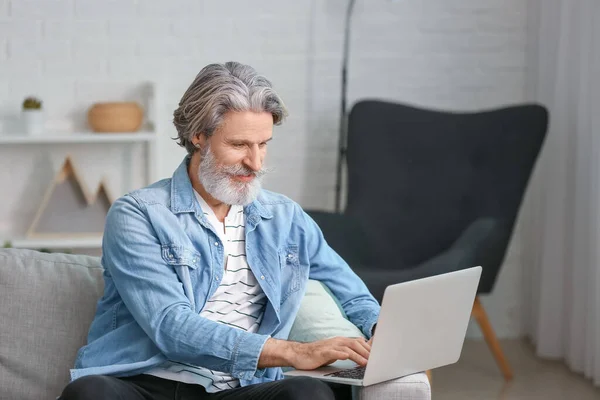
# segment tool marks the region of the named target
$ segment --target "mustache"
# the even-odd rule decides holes
[[[264,167],[257,171],[252,170],[248,168],[241,164],[234,165],[228,166],[223,167],[223,171],[230,175],[237,176],[245,176],[252,175],[259,178],[272,171],[272,168]]]

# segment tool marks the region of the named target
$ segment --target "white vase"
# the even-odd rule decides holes
[[[34,135],[41,135],[44,130],[44,122],[45,124],[44,114],[43,110],[39,109],[23,109],[22,112],[22,120],[24,129],[27,134]]]

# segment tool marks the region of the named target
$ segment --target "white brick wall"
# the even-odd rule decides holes
[[[10,16],[15,18],[30,19],[63,18],[68,18],[72,16],[74,9],[72,0],[18,0],[14,1],[9,1]]]
[[[270,149],[270,161],[277,169],[267,180],[267,187],[288,195],[307,207],[332,208],[334,186],[340,82],[340,67],[345,0],[300,0],[296,1],[256,0],[211,0],[0,0],[0,116],[8,118],[17,115],[21,99],[28,94],[38,94],[43,97],[50,118],[68,115],[83,124],[82,104],[103,100],[110,82],[154,79],[162,85],[166,97],[160,113],[170,130],[162,133],[162,152],[158,163],[161,176],[168,176],[183,155],[168,137],[176,134],[168,122],[180,97],[200,68],[210,62],[234,59],[253,65],[272,80],[290,109],[291,116],[285,125],[276,129],[276,138]],[[526,2],[521,0],[357,0],[352,35],[349,94],[351,101],[365,97],[376,97],[428,106],[455,109],[473,109],[523,101],[525,84]],[[490,300],[498,332],[503,336],[519,334],[518,317],[517,266],[509,264],[501,276],[503,291]],[[29,215],[38,204],[22,187],[23,193],[11,193],[19,202],[0,197],[0,234],[21,225],[13,219],[15,215]],[[0,149],[1,166],[15,165],[21,157],[31,157],[31,149]],[[10,175],[0,172],[1,179],[28,179],[37,176],[35,171],[11,171]],[[79,110],[80,115],[72,115],[72,109]]]

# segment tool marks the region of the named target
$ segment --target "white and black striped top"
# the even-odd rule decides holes
[[[200,315],[208,319],[250,332],[256,332],[261,323],[267,299],[247,263],[245,251],[245,218],[242,206],[231,206],[223,224],[218,220],[212,210],[200,195],[196,192],[196,196],[207,219],[212,224],[224,245],[226,257],[224,261],[225,271],[220,285],[201,311]],[[205,387],[207,392],[215,392],[239,386],[239,380],[226,373],[207,369],[202,367],[173,361],[169,361],[146,373],[163,378],[193,384],[199,384]]]

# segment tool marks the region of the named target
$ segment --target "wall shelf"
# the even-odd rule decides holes
[[[155,132],[144,131],[133,133],[100,133],[86,132],[63,134],[34,135],[16,134],[0,134],[0,144],[29,144],[33,143],[42,144],[53,144],[51,143],[64,144],[93,143],[125,143],[148,142],[155,140],[156,136]]]

